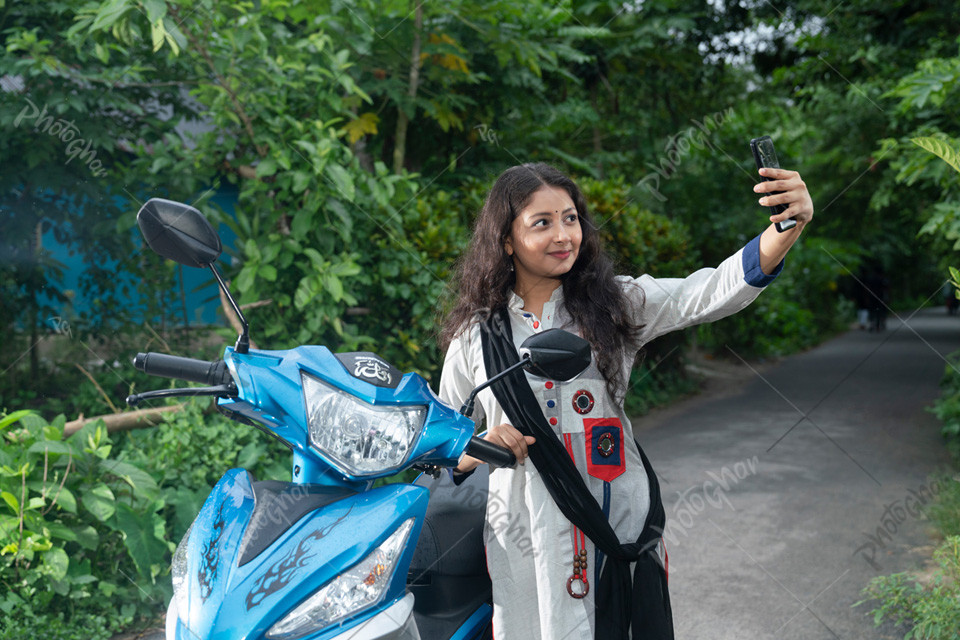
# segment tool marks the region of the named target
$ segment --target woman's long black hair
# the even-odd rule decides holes
[[[545,186],[561,187],[569,194],[576,208],[581,225],[582,239],[578,257],[570,271],[562,276],[563,304],[584,338],[591,344],[598,369],[606,381],[608,390],[615,399],[623,399],[628,381],[624,379],[622,363],[628,349],[633,349],[641,327],[633,322],[635,312],[614,277],[613,262],[602,250],[597,228],[591,219],[584,195],[571,179],[549,165],[534,163],[515,166],[503,172],[490,190],[477,221],[469,247],[459,262],[452,281],[457,301],[442,323],[440,338],[442,348],[445,352],[451,341],[479,314],[489,313],[507,306],[509,292],[515,284],[515,273],[511,270],[512,258],[506,253],[505,243],[511,232],[513,220],[527,205],[536,191]]]

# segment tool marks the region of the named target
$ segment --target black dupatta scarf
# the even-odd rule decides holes
[[[622,544],[559,439],[550,427],[522,371],[518,370],[492,385],[491,389],[513,426],[525,435],[536,437],[536,443],[529,448],[529,456],[553,499],[565,517],[588,536],[606,557],[595,596],[595,640],[626,640],[631,637],[635,640],[673,640],[674,634],[666,575],[656,549],[666,520],[658,481],[642,448],[637,444],[650,486],[650,509],[639,538],[631,544]],[[491,314],[481,325],[482,350],[486,371],[490,373],[502,371],[520,360],[513,342],[509,315],[505,308]],[[631,578],[630,563],[636,564]]]

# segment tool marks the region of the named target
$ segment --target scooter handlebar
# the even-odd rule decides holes
[[[515,455],[510,450],[475,436],[473,436],[467,446],[466,453],[495,467],[514,467],[517,461]]]
[[[232,383],[232,378],[226,365],[221,359],[212,362],[152,352],[150,353],[138,353],[134,360],[135,368],[148,374],[163,377],[178,379],[211,385],[224,385]]]

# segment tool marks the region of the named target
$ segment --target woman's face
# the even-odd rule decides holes
[[[544,186],[535,192],[527,205],[513,221],[510,235],[505,243],[505,249],[513,259],[516,272],[518,289],[528,290],[543,278],[558,278],[570,270],[578,257],[582,236],[582,232],[578,213],[568,192],[560,187]]]

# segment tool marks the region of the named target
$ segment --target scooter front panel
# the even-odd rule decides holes
[[[189,582],[186,595],[172,602],[170,609],[181,621],[180,625],[168,621],[168,638],[215,640],[260,640],[268,630],[297,606],[339,575],[365,558],[408,519],[414,518],[413,526],[380,602],[304,638],[323,640],[334,637],[392,606],[404,596],[407,572],[429,499],[429,492],[422,487],[394,484],[344,498],[306,513],[253,558],[240,565],[242,536],[253,511],[253,490],[247,473],[233,470],[219,482],[197,518],[189,542]],[[214,574],[207,568],[203,581],[198,578],[204,567],[216,567]]]

